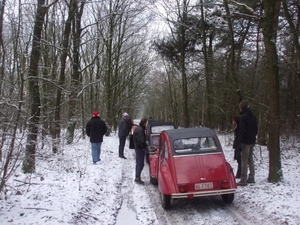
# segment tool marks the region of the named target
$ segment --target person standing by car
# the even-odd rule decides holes
[[[86,131],[87,135],[90,139],[91,144],[92,160],[94,164],[102,160],[100,158],[101,150],[101,146],[103,141],[103,137],[107,131],[107,127],[104,121],[100,118],[98,110],[92,113],[94,114],[93,115],[91,119],[90,119],[86,125]]]
[[[128,113],[124,112],[122,115],[122,117],[119,121],[118,123],[118,127],[119,145],[119,157],[125,159],[127,158],[124,155],[124,150],[126,139],[129,134],[129,125],[130,127],[128,120],[129,120],[129,116]]]
[[[146,136],[145,132],[147,121],[147,119],[146,118],[142,118],[140,122],[138,127],[135,130],[133,134],[133,138],[135,147],[136,159],[135,178],[135,182],[140,184],[144,184],[144,181],[141,180],[141,173],[144,167],[144,162],[146,147],[147,147],[146,140]]]
[[[241,148],[240,150],[241,145],[239,144],[238,144],[239,126],[239,116],[237,115],[232,118],[232,124],[234,127],[234,139],[233,143],[234,155],[234,159],[237,161],[238,165],[238,166],[235,178],[240,178],[241,176]]]
[[[243,100],[239,105],[241,115],[239,121],[239,129],[238,144],[241,144],[241,178],[237,185],[240,186],[245,186],[249,183],[255,183],[255,177],[254,179],[255,174],[253,156],[253,152],[257,134],[258,131],[257,120],[256,116],[253,114],[249,107],[249,103],[247,100]],[[248,165],[249,167],[249,175],[247,180]]]

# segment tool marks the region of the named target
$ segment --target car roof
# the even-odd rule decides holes
[[[169,125],[173,125],[175,128],[175,123],[171,121],[157,120],[149,120],[148,122],[148,126],[152,127],[155,126]]]
[[[166,132],[168,135],[170,140],[173,141],[176,139],[183,138],[195,137],[210,136],[216,138],[216,134],[215,133],[212,129],[205,127],[200,127],[198,128],[186,128],[167,130],[163,132]]]

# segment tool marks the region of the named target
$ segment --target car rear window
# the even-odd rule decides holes
[[[174,129],[176,128],[172,125],[162,125],[160,126],[155,126],[151,127],[151,133],[161,134],[160,133],[162,132],[160,131]]]
[[[189,153],[203,153],[214,152],[218,151],[217,146],[214,139],[211,137],[198,137],[194,138],[188,138],[176,139],[173,144],[174,144],[174,149],[175,153],[180,153],[184,154]]]

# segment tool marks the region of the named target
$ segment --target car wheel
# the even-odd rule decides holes
[[[157,185],[158,183],[157,178],[152,177],[151,174],[151,168],[149,165],[149,171],[150,183],[154,185]]]
[[[171,204],[171,197],[170,195],[166,195],[162,193],[160,193],[161,197],[161,203],[163,208],[165,209],[169,209]]]
[[[230,193],[232,194],[226,194],[222,195],[223,202],[226,203],[232,203],[234,199],[234,193]]]
[[[150,176],[150,183],[154,185],[157,185],[158,184],[157,179]]]

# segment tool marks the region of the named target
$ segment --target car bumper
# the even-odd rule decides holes
[[[235,188],[231,189],[226,189],[216,190],[204,191],[198,192],[180,193],[175,193],[171,194],[171,196],[173,199],[186,198],[193,198],[205,196],[219,195],[230,194],[235,193]]]

